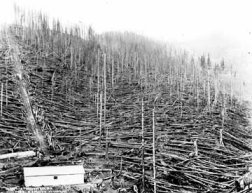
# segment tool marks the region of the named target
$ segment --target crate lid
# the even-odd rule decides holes
[[[54,166],[36,167],[25,167],[23,168],[24,172],[24,176],[26,177],[30,176],[42,176],[59,175],[70,175],[83,174],[85,173],[84,169],[82,165],[74,165],[70,166]]]

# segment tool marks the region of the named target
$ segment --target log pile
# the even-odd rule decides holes
[[[8,158],[0,162],[0,183],[2,187],[6,187],[22,185],[22,166],[31,166],[60,165],[73,164],[82,162],[86,168],[100,170],[99,177],[119,178],[131,183],[120,183],[111,187],[116,189],[125,187],[128,191],[135,191],[133,187],[139,191],[144,188],[148,192],[153,192],[153,110],[155,105],[155,156],[157,192],[228,192],[234,189],[236,180],[246,172],[247,165],[251,163],[252,156],[249,141],[252,137],[247,118],[247,110],[245,104],[238,104],[226,109],[226,119],[222,128],[222,114],[221,104],[217,103],[211,110],[206,109],[206,101],[202,98],[199,108],[195,108],[195,99],[190,93],[190,89],[185,89],[179,98],[176,93],[170,93],[169,85],[155,90],[142,89],[138,82],[128,82],[122,76],[121,80],[115,83],[113,89],[108,87],[107,91],[106,116],[105,122],[100,123],[95,96],[96,87],[91,90],[86,86],[89,82],[88,74],[83,70],[83,80],[70,91],[65,89],[70,77],[68,70],[59,68],[61,61],[52,55],[42,57],[43,50],[38,54],[30,47],[21,42],[19,46],[21,63],[23,63],[28,92],[31,98],[31,105],[36,123],[43,133],[49,148],[49,155],[44,155],[37,145],[36,140],[31,132],[27,129],[26,112],[15,81],[13,64],[10,55],[7,41],[2,38],[0,54],[0,81],[2,86],[0,132],[2,139],[0,143],[0,154],[4,154],[32,150],[37,152],[37,156],[27,159]],[[144,116],[144,129],[142,133],[142,112]],[[100,136],[100,124],[103,128]],[[145,182],[143,188],[143,178]]]

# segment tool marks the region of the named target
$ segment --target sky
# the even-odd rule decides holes
[[[205,54],[209,53],[214,59],[219,60],[223,57],[238,71],[243,75],[244,79],[252,84],[252,53],[252,13],[251,9],[252,5],[252,0],[1,0],[0,15],[0,23],[9,23],[14,19],[13,10],[13,2],[22,7],[29,9],[41,11],[47,14],[51,17],[60,19],[62,23],[69,24],[91,25],[98,34],[107,31],[130,31],[150,37],[154,39],[176,43],[179,46],[185,47],[193,53],[198,54]]]
[[[0,22],[7,21],[9,22],[13,16],[11,13],[13,8],[12,4],[14,1],[18,4],[29,9],[37,10],[41,10],[49,15],[60,19],[64,22],[81,23],[93,26],[97,32],[110,31],[132,31],[152,37],[165,40],[174,39],[181,41],[196,38],[200,36],[214,32],[224,32],[233,35],[243,32],[247,32],[251,30],[251,23],[252,15],[251,8],[252,2],[248,0],[2,0],[0,9],[1,13]]]

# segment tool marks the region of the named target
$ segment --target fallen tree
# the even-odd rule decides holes
[[[14,73],[15,80],[16,78],[15,83],[17,84],[17,88],[19,92],[26,115],[27,125],[28,129],[32,132],[35,138],[39,145],[39,147],[43,153],[47,153],[48,149],[48,146],[44,137],[41,130],[37,124],[34,116],[33,111],[31,106],[30,97],[27,90],[28,86],[26,82],[29,80],[25,80],[24,72],[24,68],[22,64],[21,65],[21,60],[19,56],[20,54],[19,47],[18,49],[18,44],[16,43],[12,34],[12,32],[8,32],[6,37],[8,44],[9,51],[8,52],[10,56],[12,64],[13,65],[15,74]]]

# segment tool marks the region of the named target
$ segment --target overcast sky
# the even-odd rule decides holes
[[[224,56],[231,63],[241,71],[249,75],[245,77],[252,77],[252,53],[252,45],[252,10],[252,0],[1,0],[0,13],[0,23],[6,22],[8,23],[13,20],[13,1],[22,7],[35,10],[40,10],[52,17],[58,18],[64,23],[91,25],[97,33],[101,33],[105,31],[133,31],[156,39],[175,42],[197,53],[210,53],[211,56],[218,59]]]
[[[165,39],[176,38],[177,40],[194,38],[206,34],[218,31],[224,31],[233,35],[238,33],[250,31],[251,26],[252,14],[251,8],[252,4],[249,0],[173,0],[40,0],[1,0],[1,8],[0,6],[1,16],[0,21],[10,21],[13,16],[11,13],[13,1],[22,6],[31,9],[41,10],[53,17],[58,17],[64,22],[71,22],[76,23],[81,22],[88,25],[92,25],[96,31],[101,32],[115,30],[119,31],[124,30],[133,31],[160,39]]]

